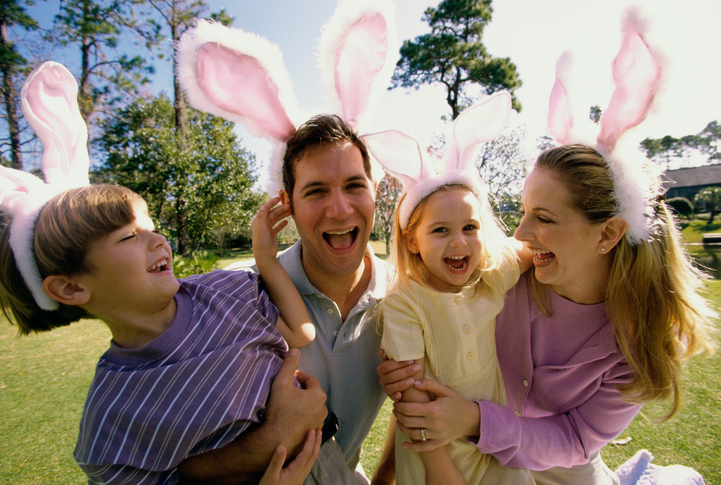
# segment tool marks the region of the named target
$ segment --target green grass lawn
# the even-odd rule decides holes
[[[85,321],[50,332],[17,338],[16,330],[0,317],[0,484],[78,484],[84,482],[84,476],[72,458],[82,406],[97,360],[107,346],[110,338],[107,328],[99,321]],[[649,449],[656,457],[654,463],[662,465],[676,463],[691,466],[703,474],[708,484],[721,485],[721,407],[718,400],[721,395],[721,350],[712,356],[700,356],[691,361],[687,369],[682,411],[666,423],[657,424],[653,421],[665,410],[663,405],[648,405],[621,436],[632,438],[627,445],[609,445],[604,452],[604,457],[611,468],[615,468],[643,448]],[[374,470],[384,442],[391,405],[387,401],[364,445],[363,464],[369,474]],[[721,309],[721,281],[713,281],[708,284],[709,298]]]

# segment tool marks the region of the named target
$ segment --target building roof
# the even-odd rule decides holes
[[[716,164],[712,165],[707,165],[696,167],[673,170],[667,170],[663,175],[663,185],[666,190],[673,188],[676,189],[688,187],[702,187],[721,184],[721,164]]]

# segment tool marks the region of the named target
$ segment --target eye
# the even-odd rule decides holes
[[[121,238],[120,242],[121,242],[132,239],[138,236],[136,232],[133,232],[133,233],[126,236],[122,238]]]
[[[432,230],[432,233],[443,233],[447,232],[447,228],[443,227],[437,227]]]
[[[466,224],[468,225],[464,226],[463,231],[475,231],[479,229],[477,225],[473,224]]]

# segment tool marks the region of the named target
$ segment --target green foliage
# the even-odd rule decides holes
[[[695,197],[696,205],[703,204],[710,213],[707,225],[711,225],[718,210],[719,203],[721,202],[721,187],[706,187],[698,192]]]
[[[422,18],[431,28],[431,33],[419,36],[414,41],[406,40],[400,50],[401,55],[392,78],[393,87],[418,87],[423,84],[439,83],[445,86],[447,94],[447,101],[452,111],[452,119],[456,118],[464,108],[470,106],[473,102],[467,94],[467,85],[472,84],[480,85],[486,95],[506,89],[513,94],[514,90],[522,85],[514,64],[507,58],[494,58],[487,51],[481,40],[485,26],[490,22],[492,13],[491,0],[444,0],[435,8],[428,8]],[[514,97],[512,106],[520,112],[521,105]]]
[[[172,261],[174,274],[176,278],[186,278],[192,275],[209,273],[218,267],[218,256],[206,250],[199,250],[194,252],[192,256],[188,257],[184,257],[179,255],[173,255]]]
[[[393,231],[395,210],[399,199],[403,189],[401,182],[390,174],[386,174],[378,184],[376,192],[375,207],[375,222],[374,231],[379,240],[385,243],[386,250],[386,254],[390,254],[391,235]]]
[[[231,124],[223,119],[190,109],[189,113],[188,134],[181,149],[174,123],[174,110],[166,96],[151,99],[139,99],[121,111],[117,117],[109,119],[103,124],[104,132],[99,141],[103,152],[108,156],[102,170],[95,174],[97,181],[110,181],[134,190],[146,199],[151,217],[160,224],[161,230],[177,241],[179,254],[190,255],[197,247],[222,247],[222,241],[235,235],[250,234],[250,224],[262,198],[250,190],[257,177],[253,174],[255,156],[239,147]],[[219,237],[220,231],[226,231],[223,237]]]
[[[721,159],[721,125],[716,121],[710,121],[701,132],[695,135],[689,135],[678,138],[668,135],[658,139],[646,138],[641,143],[641,149],[645,151],[648,157],[662,163],[664,163],[668,166],[674,159],[681,159],[687,157],[694,152],[707,156],[707,163],[718,163]]]
[[[666,200],[666,204],[671,208],[680,216],[687,218],[694,214],[694,206],[687,198],[683,197],[677,197]]]

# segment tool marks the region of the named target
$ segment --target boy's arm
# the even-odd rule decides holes
[[[286,218],[291,215],[289,204],[283,204],[275,207],[281,199],[275,197],[262,206],[253,220],[252,229],[252,245],[256,266],[271,300],[279,310],[280,314],[276,327],[285,339],[290,347],[302,347],[311,342],[315,336],[315,329],[301,296],[290,278],[277,259],[278,244],[275,237],[288,223]]]
[[[426,471],[426,485],[439,484],[465,484],[464,478],[460,471],[452,461],[445,446],[442,446],[431,451],[421,452],[420,455],[423,461]],[[417,402],[424,403],[432,400],[430,394],[426,391],[419,390],[414,386],[402,392],[401,402]],[[414,380],[419,381],[423,379],[424,375],[423,369],[424,365],[423,358],[414,362],[422,367],[413,377]],[[423,433],[420,440],[425,441]]]

